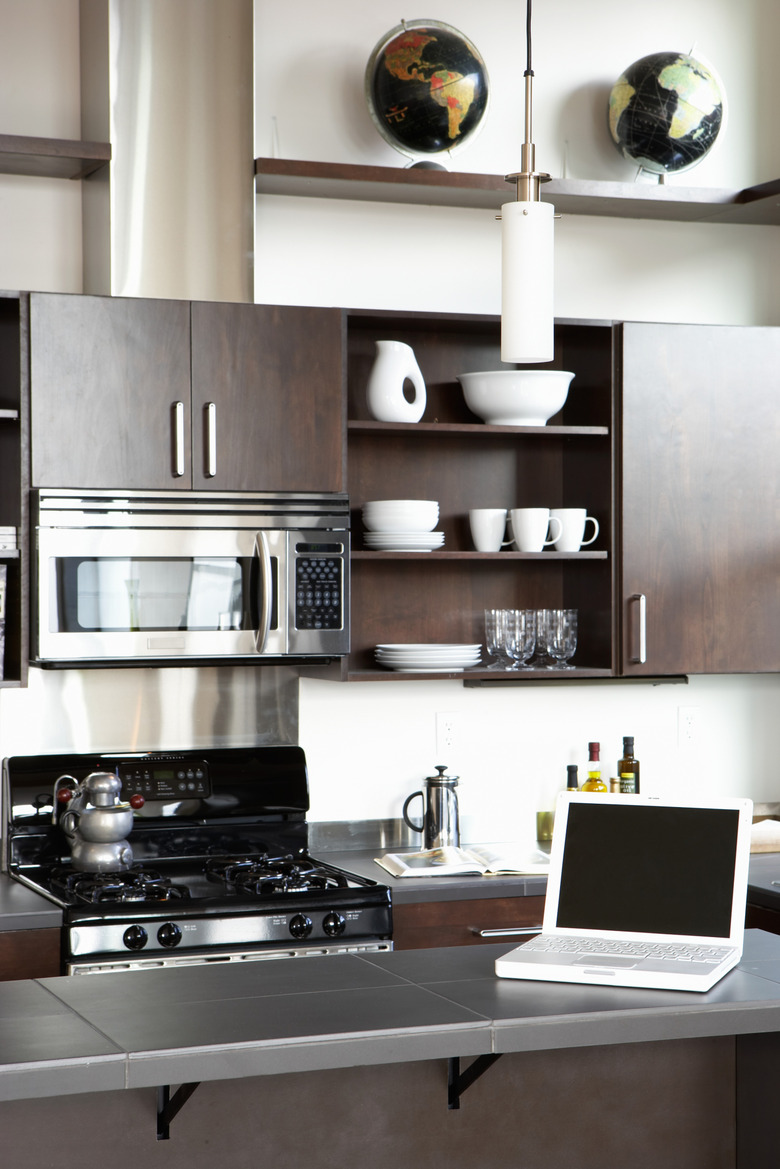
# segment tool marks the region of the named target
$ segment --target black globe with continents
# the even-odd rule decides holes
[[[672,52],[658,52],[639,59],[626,69],[611,90],[609,101],[609,126],[612,137],[621,154],[644,170],[661,176],[687,170],[701,162],[715,143],[723,121],[723,96],[717,80],[708,68],[690,56]]]
[[[471,139],[483,121],[488,105],[489,89],[488,74],[483,60],[476,48],[463,34],[449,25],[434,21],[405,21],[380,40],[369,58],[365,78],[365,93],[370,114],[379,132],[391,146],[413,159],[447,154],[461,147]]]

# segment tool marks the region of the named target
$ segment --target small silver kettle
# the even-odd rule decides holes
[[[425,849],[435,849],[450,846],[457,847],[460,843],[458,798],[455,789],[458,784],[458,777],[445,775],[446,765],[436,765],[438,775],[426,778],[424,790],[413,792],[404,802],[402,815],[405,822],[413,831],[423,832],[423,844]],[[420,823],[413,822],[408,813],[409,804],[418,796],[423,800],[423,817]]]
[[[55,815],[58,806],[66,808],[59,821],[60,826],[71,844],[71,857],[74,869],[87,872],[116,872],[129,869],[133,863],[133,852],[126,838],[133,827],[133,806],[120,800],[121,781],[111,773],[93,772],[79,786],[72,776],[61,776],[55,783]]]

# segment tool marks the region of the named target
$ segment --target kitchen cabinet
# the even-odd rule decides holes
[[[339,310],[31,293],[30,385],[32,486],[89,489],[168,489],[322,491],[343,489],[342,348]]]
[[[0,931],[0,981],[54,977],[61,973],[61,930],[57,928],[39,928],[22,930]]]
[[[515,896],[449,901],[402,902],[393,905],[393,937],[394,949],[401,950],[507,942],[519,944],[541,928],[545,896]],[[523,931],[514,935],[508,933],[498,937],[484,932],[498,929]]]
[[[29,648],[28,633],[28,601],[26,543],[28,500],[26,469],[22,455],[26,400],[23,392],[24,364],[22,356],[26,337],[26,302],[17,294],[0,292],[0,526],[17,529],[17,547],[0,550],[0,564],[5,568],[4,629],[4,645],[1,657],[0,687],[12,687],[26,684]]]
[[[780,666],[780,623],[778,619],[779,534],[777,525],[780,375],[780,328],[629,323],[622,326],[619,471],[622,673],[629,675],[655,675],[776,671]]]
[[[348,490],[353,511],[352,594],[352,651],[341,676],[358,680],[421,678],[381,669],[374,663],[374,646],[385,642],[484,642],[484,609],[498,607],[579,609],[579,643],[572,671],[524,670],[522,678],[610,676],[613,670],[612,427],[613,328],[607,323],[559,322],[556,331],[555,366],[576,373],[564,409],[545,427],[486,426],[467,409],[457,377],[460,372],[500,368],[500,320],[494,317],[351,311],[347,313]],[[599,520],[600,534],[596,544],[578,553],[474,552],[467,519],[470,507],[584,506]],[[427,404],[421,423],[401,424],[372,421],[366,405],[366,386],[378,339],[398,340],[412,346],[426,383]],[[440,502],[439,530],[445,531],[445,548],[431,553],[377,552],[363,547],[361,508],[366,499],[419,498]],[[507,675],[484,669],[468,671],[468,680],[504,679]]]

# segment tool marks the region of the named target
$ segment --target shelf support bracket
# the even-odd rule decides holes
[[[172,1097],[170,1091],[170,1086],[161,1086],[157,1088],[157,1140],[170,1140],[170,1124],[183,1106],[199,1086],[199,1082],[181,1084]]]
[[[448,1061],[448,1110],[459,1110],[461,1095],[486,1071],[500,1058],[500,1052],[478,1056],[461,1074],[459,1057],[451,1057]]]

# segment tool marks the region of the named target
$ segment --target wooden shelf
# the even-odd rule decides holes
[[[525,669],[521,671],[501,670],[492,670],[485,668],[473,668],[457,671],[397,671],[386,669],[348,671],[348,681],[397,681],[460,680],[466,685],[477,685],[487,682],[503,684],[505,683],[546,680],[574,680],[588,678],[608,678],[613,676],[610,669],[575,668],[570,670]]]
[[[383,434],[411,436],[416,434],[428,436],[436,434],[451,436],[456,435],[473,435],[481,438],[492,435],[501,436],[526,434],[536,436],[541,435],[554,436],[593,435],[608,436],[609,432],[608,427],[594,426],[567,426],[563,425],[529,426],[499,426],[477,423],[441,423],[437,422],[401,423],[393,423],[372,421],[350,420],[347,428],[353,432],[369,432],[375,435]]]
[[[606,560],[608,555],[607,551],[593,551],[561,552],[546,550],[539,552],[529,552],[507,551],[495,552],[457,551],[440,549],[428,552],[384,551],[365,549],[352,549],[350,559],[381,560],[412,560],[416,559],[437,560],[509,562],[524,561],[535,561]]]
[[[67,179],[81,179],[87,177],[111,161],[111,145],[106,143],[0,134],[0,174]]]
[[[409,168],[255,158],[256,189],[258,194],[312,197],[485,209],[495,211],[513,198],[513,187],[501,176]],[[542,200],[552,202],[561,214],[593,215],[622,218],[696,222],[706,221],[744,225],[780,225],[780,179],[742,189],[720,188],[691,188],[666,184],[632,183],[555,179],[542,186]]]

